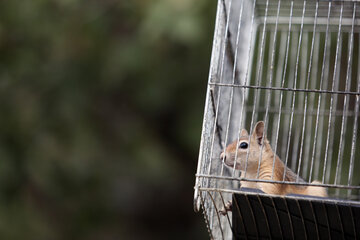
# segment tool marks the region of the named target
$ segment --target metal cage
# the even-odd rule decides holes
[[[359,108],[360,104],[360,1],[272,0],[219,0],[218,5],[202,131],[194,195],[194,207],[196,211],[202,209],[211,238],[229,239],[233,236],[231,212],[223,216],[218,213],[231,198],[233,194],[243,192],[240,188],[243,182],[260,182],[262,179],[245,177],[238,171],[223,164],[220,155],[231,142],[239,140],[241,128],[247,129],[251,135],[257,121],[263,120],[265,124],[265,132],[273,150],[288,168],[306,181],[289,182],[283,179],[280,184],[311,186],[314,179],[320,181],[315,185],[327,187],[328,198],[310,200],[340,204],[360,205],[360,172]],[[281,196],[286,199],[312,199],[304,194],[303,196]],[[256,196],[266,196],[265,192],[250,193]]]

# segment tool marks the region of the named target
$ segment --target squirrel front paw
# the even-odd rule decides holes
[[[232,201],[228,201],[223,208],[219,210],[219,213],[222,215],[226,215],[228,211],[231,211],[232,209]]]

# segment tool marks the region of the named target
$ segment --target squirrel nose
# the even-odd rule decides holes
[[[227,160],[226,159],[226,156],[224,152],[223,151],[220,155],[220,159],[223,161]]]

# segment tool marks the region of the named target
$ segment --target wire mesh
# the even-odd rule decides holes
[[[231,198],[231,194],[240,191],[240,186],[260,186],[256,184],[269,182],[285,185],[326,187],[328,196],[325,201],[345,201],[359,205],[360,195],[360,176],[356,173],[360,171],[360,156],[358,131],[360,103],[360,1],[250,0],[219,0],[217,14],[205,107],[203,125],[195,187],[194,200],[195,211],[203,208],[211,238],[218,239],[231,238],[232,234],[230,211],[224,216],[219,215],[219,211]],[[285,179],[286,170],[282,179],[276,180],[274,176],[276,155],[273,156],[272,175],[270,180],[261,178],[260,170],[265,148],[261,145],[256,174],[250,174],[248,167],[248,160],[251,154],[247,153],[245,168],[240,171],[236,170],[236,162],[231,166],[225,166],[220,158],[221,153],[227,154],[227,146],[234,141],[238,150],[242,128],[247,129],[252,134],[258,121],[263,121],[265,128],[262,139],[268,139],[272,150],[296,176],[294,181]]]

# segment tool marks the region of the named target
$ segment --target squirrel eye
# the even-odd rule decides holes
[[[246,149],[248,147],[248,143],[244,142],[240,143],[240,146],[239,147],[243,149]]]

